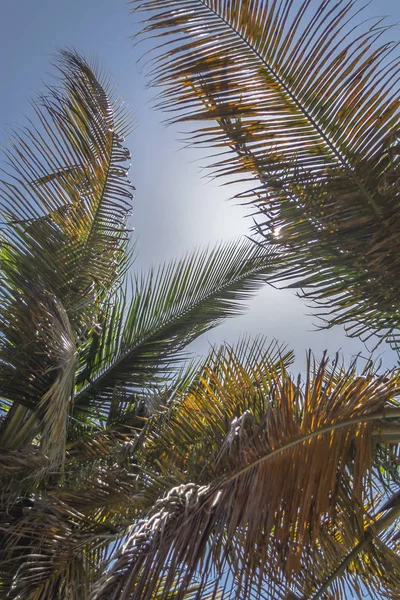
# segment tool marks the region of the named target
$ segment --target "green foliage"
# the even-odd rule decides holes
[[[76,410],[90,403],[93,396],[98,408],[100,400],[107,402],[114,393],[115,389],[123,386],[127,394],[138,393],[150,384],[164,381],[187,355],[181,351],[200,334],[219,324],[223,319],[237,315],[242,311],[244,302],[259,288],[268,276],[272,277],[281,264],[279,254],[273,249],[264,250],[248,240],[234,241],[218,245],[213,251],[206,250],[195,251],[184,258],[135,277],[133,283],[112,299],[100,322],[101,334],[94,334],[83,358],[85,366],[79,377],[75,401]]]

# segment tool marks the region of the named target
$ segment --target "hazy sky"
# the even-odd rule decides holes
[[[23,116],[32,114],[29,102],[42,88],[42,81],[51,70],[52,53],[58,48],[72,47],[89,58],[96,58],[111,77],[120,95],[131,107],[137,127],[127,142],[133,156],[130,178],[137,189],[133,217],[137,240],[138,268],[180,255],[192,247],[247,233],[251,223],[244,210],[227,201],[234,191],[206,179],[200,168],[202,162],[193,150],[184,150],[177,129],[162,126],[164,115],[149,108],[154,91],[145,89],[146,80],[136,63],[142,50],[133,48],[129,37],[134,30],[134,19],[125,0],[1,0],[0,37],[0,68],[2,87],[0,99],[0,143],[7,144],[9,128],[24,123]],[[195,348],[204,349],[209,341],[216,342],[227,340],[233,343],[243,332],[262,333],[287,343],[296,350],[298,357],[297,367],[301,367],[306,349],[310,347],[319,355],[326,348],[332,354],[341,348],[346,356],[367,350],[360,341],[346,339],[342,329],[315,332],[313,324],[316,320],[307,316],[309,309],[289,291],[276,291],[267,287],[251,302],[247,315],[230,321],[208,334]],[[400,21],[400,0],[373,0],[363,13],[364,17],[389,15],[391,22]],[[383,345],[379,351],[388,367],[393,364],[394,356]],[[392,33],[396,40],[400,38],[398,26]]]

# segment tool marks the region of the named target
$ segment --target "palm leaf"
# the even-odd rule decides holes
[[[119,422],[82,435],[68,444],[62,479],[54,486],[48,478],[48,461],[43,454],[30,452],[8,452],[2,463],[2,491],[0,551],[0,591],[9,597],[17,599],[75,598],[88,598],[111,552],[122,543],[131,525],[143,511],[149,510],[155,499],[138,480],[137,450],[141,447],[140,433],[147,422],[139,406],[136,411],[131,406],[128,414],[118,416]],[[201,589],[205,599],[210,596],[210,589],[214,590],[214,584],[209,581],[204,585],[193,581],[185,596],[189,600]],[[154,595],[154,600],[161,594],[165,583],[161,577]]]
[[[2,500],[0,511],[1,530],[0,539],[0,593],[11,598],[72,598],[77,599],[88,598],[89,591],[99,575],[99,570],[104,562],[110,547],[114,547],[143,506],[147,509],[153,499],[143,494],[137,480],[137,465],[134,449],[140,445],[140,430],[147,421],[140,416],[140,410],[135,411],[131,407],[129,420],[127,415],[112,427],[104,427],[78,437],[67,444],[62,476],[44,454],[37,449],[12,451],[5,453],[1,464]]]
[[[97,576],[94,566],[95,548],[107,529],[87,522],[83,515],[60,503],[52,503],[36,498],[34,503],[27,503],[18,519],[16,509],[12,514],[9,525],[8,538],[2,534],[2,546],[1,589],[5,596],[19,600],[25,597],[30,600],[52,598],[59,599],[69,597],[77,600],[87,598],[91,582]],[[19,563],[19,569],[15,568],[16,559]]]
[[[109,84],[101,74],[97,73],[75,52],[61,51],[57,65],[60,75],[60,86],[49,87],[34,105],[41,131],[32,125],[12,141],[13,149],[6,152],[10,168],[8,175],[2,182],[1,207],[5,229],[3,241],[18,263],[9,265],[16,278],[29,277],[31,284],[35,273],[64,302],[71,318],[77,318],[73,311],[82,311],[82,304],[114,285],[119,266],[124,263],[126,247],[126,220],[131,207],[132,187],[127,179],[125,163],[130,153],[122,146],[123,138],[130,130],[129,118],[119,103],[109,95]],[[3,268],[7,269],[12,258],[3,255]],[[35,258],[35,264],[29,258],[32,254]]]
[[[99,408],[105,401],[107,407],[117,387],[121,387],[128,396],[170,379],[176,365],[188,355],[181,352],[191,341],[223,320],[241,313],[244,304],[263,283],[277,271],[282,260],[281,255],[273,250],[265,250],[256,246],[249,240],[222,243],[213,250],[198,250],[179,261],[166,264],[145,274],[136,276],[130,293],[126,291],[116,298],[100,322],[101,332],[93,338],[93,342],[82,362],[82,369],[75,398],[75,411],[94,404]]]
[[[296,280],[295,286],[309,288],[305,296],[317,306],[326,324],[346,323],[349,335],[392,335],[399,326],[398,251],[396,241],[399,235],[398,190],[399,61],[394,53],[395,43],[381,41],[388,28],[379,20],[369,25],[359,23],[356,0],[304,0],[298,3],[288,0],[187,0],[132,0],[133,10],[146,13],[141,34],[162,39],[151,73],[152,82],[161,88],[160,105],[173,111],[172,120],[193,122],[202,126],[193,135],[192,142],[222,148],[220,157],[213,160],[213,173],[251,183],[251,189],[241,195],[248,202],[257,203],[261,215],[259,230],[267,242],[281,245],[293,255],[292,267],[286,275]]]
[[[236,564],[232,557],[242,556],[240,574],[231,597],[248,598],[252,589],[269,598],[285,598],[291,592],[315,590],[364,536],[364,530],[372,521],[368,506],[376,506],[381,494],[374,483],[372,456],[372,432],[389,418],[398,419],[399,409],[389,407],[398,391],[397,375],[378,376],[370,366],[359,375],[354,364],[347,370],[336,360],[332,367],[325,357],[320,364],[310,361],[305,379],[292,379],[285,368],[285,360],[271,351],[254,362],[244,360],[245,368],[231,349],[207,366],[202,377],[182,398],[171,406],[169,418],[154,422],[143,451],[143,467],[146,484],[159,490],[159,499],[151,510],[134,528],[124,548],[113,557],[109,572],[95,598],[144,599],[152,597],[152,582],[168,564],[171,575],[177,567],[185,567],[186,576],[179,581],[178,589],[183,592],[198,568],[206,581],[216,561],[222,574],[225,566]],[[381,583],[386,592],[399,584],[396,571]],[[369,580],[367,569],[357,566],[360,575],[373,585],[377,570],[372,570]],[[386,555],[378,554],[377,568],[383,568]],[[364,547],[362,560],[368,563],[369,547]],[[140,582],[140,593],[133,587]]]

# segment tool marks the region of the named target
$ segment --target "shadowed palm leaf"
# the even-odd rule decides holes
[[[202,123],[201,129],[195,131],[191,141],[223,149],[219,159],[214,159],[213,174],[252,182],[250,190],[241,194],[246,202],[256,203],[266,220],[261,219],[258,230],[267,241],[285,247],[294,262],[285,276],[296,279],[295,287],[306,287],[305,297],[316,302],[320,314],[327,324],[346,323],[349,335],[392,334],[395,345],[399,325],[398,240],[399,232],[399,63],[393,51],[397,44],[380,41],[387,31],[381,20],[368,25],[358,23],[357,1],[351,0],[271,0],[132,0],[133,9],[146,13],[142,33],[150,37],[164,38],[152,71],[153,84],[163,87],[160,105],[175,111],[172,120]]]

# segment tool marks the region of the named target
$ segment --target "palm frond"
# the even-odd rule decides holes
[[[6,488],[2,489],[0,552],[0,592],[10,598],[61,599],[67,596],[73,599],[89,598],[104,567],[108,567],[107,557],[119,546],[140,514],[149,510],[155,501],[138,479],[139,466],[135,456],[138,429],[132,416],[130,428],[125,419],[125,425],[101,430],[68,444],[61,485],[52,485],[44,475],[47,462],[46,457],[27,453],[9,452],[4,461],[4,470],[8,479],[23,475],[18,490],[14,484],[9,486],[15,493],[5,502]],[[193,599],[201,588],[204,598],[210,598],[215,586],[211,580],[205,583],[193,581],[184,597]],[[154,600],[162,593],[165,583],[162,576],[155,589]],[[36,472],[26,473],[29,467],[34,468]],[[37,477],[43,468],[42,477]],[[2,477],[2,485],[7,478]]]
[[[221,148],[221,156],[213,161],[213,174],[251,182],[251,190],[242,194],[244,201],[258,205],[262,218],[258,229],[268,243],[278,244],[293,256],[292,269],[285,275],[295,279],[297,288],[307,287],[306,296],[328,324],[346,323],[349,335],[369,336],[371,332],[391,336],[399,327],[398,251],[396,242],[399,234],[399,156],[398,149],[400,64],[395,52],[397,43],[384,41],[388,28],[381,20],[360,24],[357,0],[303,0],[298,3],[289,0],[173,0],[132,0],[133,10],[145,13],[141,34],[161,40],[151,73],[153,85],[161,86],[160,105],[172,110],[172,121],[190,121],[202,126],[194,132],[192,142]]]
[[[101,330],[93,339],[93,343],[84,359],[75,399],[76,412],[92,404],[100,407],[103,402],[109,403],[119,385],[127,396],[170,379],[176,365],[187,355],[181,352],[191,341],[223,320],[241,313],[244,304],[265,281],[277,271],[283,259],[280,253],[256,247],[250,240],[235,241],[218,245],[214,250],[198,250],[179,261],[166,264],[145,274],[136,276],[131,290],[124,292],[117,297],[100,323]]]
[[[87,522],[83,515],[60,503],[52,503],[37,497],[34,502],[27,499],[25,505],[15,506],[10,515],[8,524],[5,520],[2,535],[0,588],[7,596],[16,600],[24,598],[44,600],[48,598],[59,599],[69,597],[77,600],[87,598],[91,582],[96,575],[96,570],[92,561],[91,551],[94,547],[94,540],[98,544],[106,529]],[[19,564],[18,569],[14,568],[17,560]]]
[[[109,84],[100,73],[96,73],[82,57],[72,51],[61,51],[58,57],[59,86],[48,86],[47,91],[33,104],[41,129],[32,125],[24,130],[12,140],[12,149],[6,152],[9,168],[1,187],[1,210],[4,228],[3,244],[15,257],[16,265],[9,265],[13,273],[19,266],[22,272],[14,274],[23,282],[23,274],[31,281],[39,273],[41,278],[65,304],[71,317],[77,318],[73,311],[81,310],[83,303],[93,301],[92,295],[101,294],[115,284],[119,266],[124,263],[126,250],[126,219],[131,209],[132,187],[126,177],[129,154],[122,144],[124,137],[130,130],[129,115],[117,100],[112,99]],[[7,268],[12,258],[3,255],[3,268]],[[37,262],[32,264],[32,254]]]
[[[218,600],[224,598],[222,590],[218,588],[212,580],[205,583],[201,581],[201,577],[199,582],[194,581],[191,586],[189,586],[182,597],[178,589],[176,592],[168,592],[168,600],[194,600],[201,598],[201,600],[214,600],[215,597]],[[156,590],[152,596],[152,600],[157,600],[164,597],[164,588],[169,584],[167,577],[160,576]],[[176,588],[180,579],[185,576],[185,572],[178,572],[175,576]]]
[[[41,452],[36,449],[4,452],[1,464],[2,498],[0,509],[0,594],[12,598],[77,598],[88,598],[89,591],[98,577],[107,554],[137,517],[140,510],[147,509],[154,501],[153,497],[147,497],[137,479],[138,467],[135,454],[140,434],[138,424],[143,427],[144,422],[131,408],[131,420],[125,419],[124,425],[100,429],[67,444],[64,464],[55,465]]]
[[[333,367],[325,357],[319,364],[310,361],[305,379],[292,379],[286,370],[284,360],[270,351],[244,367],[230,348],[225,354],[217,354],[214,364],[208,364],[201,378],[180,401],[173,403],[169,417],[155,421],[148,434],[141,463],[146,484],[159,490],[159,499],[151,510],[134,528],[124,548],[112,558],[112,564],[95,598],[148,599],[153,592],[153,579],[168,565],[170,575],[179,567],[185,568],[186,575],[178,584],[182,593],[198,568],[206,581],[216,562],[222,574],[237,552],[242,558],[240,580],[232,591],[232,597],[248,598],[251,590],[262,590],[266,598],[283,598],[297,590],[315,589],[357,544],[371,520],[368,506],[375,506],[380,495],[373,483],[372,431],[388,418],[399,420],[399,407],[390,408],[399,392],[397,374],[378,375],[369,366],[359,375],[354,364],[347,370],[335,359]],[[387,590],[398,582],[396,573],[381,585]]]
[[[0,438],[3,446],[16,447],[15,429],[31,422],[30,439],[40,433],[43,451],[56,461],[64,454],[67,420],[73,396],[78,349],[95,325],[100,303],[106,293],[116,287],[128,260],[126,226],[132,195],[124,164],[129,157],[121,142],[130,128],[127,112],[110,95],[108,82],[75,52],[62,51],[58,58],[59,84],[49,88],[34,105],[40,127],[31,125],[13,138],[11,150],[7,151],[8,170],[0,184],[0,212],[2,224],[0,259],[2,274],[0,289],[0,380],[1,394],[11,407],[13,402],[26,408],[24,415],[10,411],[4,421]]]
[[[314,553],[313,561],[316,568],[314,572],[301,574],[297,583],[298,594],[292,599],[315,600],[325,597],[332,598],[346,597],[351,593],[358,598],[368,596],[375,599],[396,597],[399,584],[400,570],[399,546],[396,540],[396,534],[398,527],[396,521],[400,515],[400,510],[396,507],[378,518],[369,521],[369,525],[365,524],[364,530],[359,532],[357,542],[347,540],[336,530],[329,528],[321,538],[321,543]],[[343,553],[342,560],[338,559],[338,545]],[[349,520],[348,527],[353,526]]]

